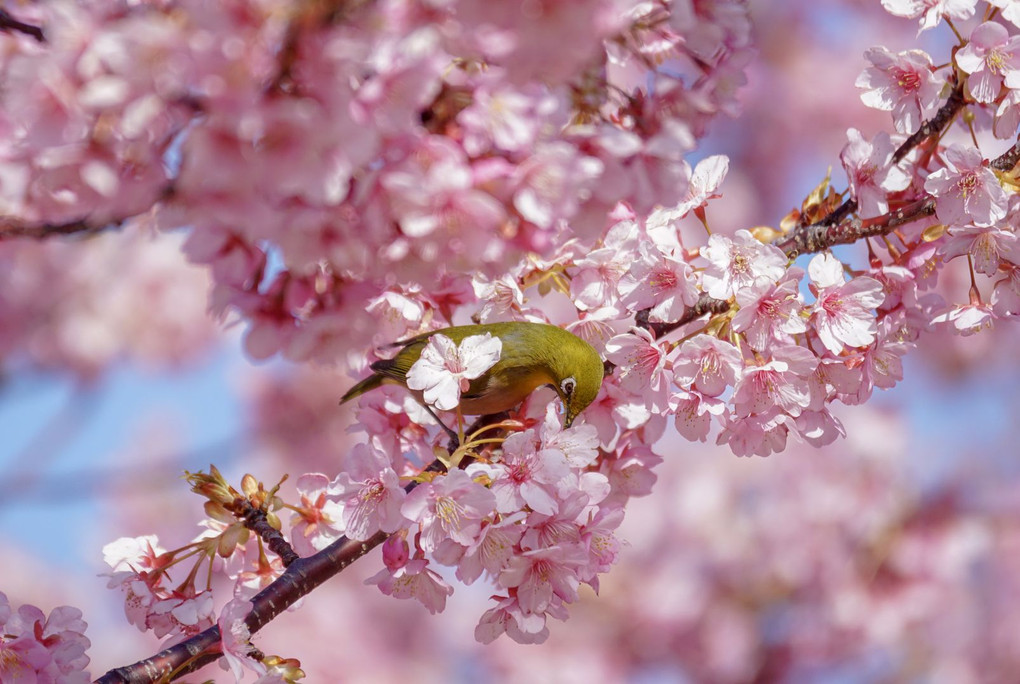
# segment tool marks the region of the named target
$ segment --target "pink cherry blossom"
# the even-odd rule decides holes
[[[485,612],[475,630],[475,637],[480,643],[488,644],[504,633],[516,642],[523,644],[541,644],[549,637],[549,631],[546,625],[546,614],[542,613],[527,612],[522,609],[516,597],[496,597],[499,602],[497,606]]]
[[[253,659],[249,653],[251,646],[251,633],[244,621],[247,614],[251,612],[253,605],[250,600],[235,597],[224,606],[217,621],[222,637],[223,660],[236,681],[242,681],[246,668],[260,675],[266,674],[267,668],[260,661]]]
[[[628,439],[626,443],[619,445],[614,453],[615,458],[603,460],[600,466],[610,483],[612,488],[610,495],[604,502],[607,506],[622,501],[626,502],[630,497],[641,497],[650,494],[657,478],[653,469],[663,461],[662,457],[654,453],[651,448],[641,443],[632,443],[637,440]]]
[[[395,569],[385,568],[366,580],[365,584],[376,584],[384,594],[400,599],[417,599],[432,615],[445,610],[446,598],[453,594],[453,588],[428,566],[428,561],[423,558],[416,558]]]
[[[154,601],[149,610],[147,626],[159,638],[170,636],[175,638],[192,636],[201,632],[214,624],[216,617],[211,591],[199,591],[187,586],[187,588],[174,590]]]
[[[336,500],[336,508],[343,531],[351,539],[366,540],[378,531],[392,533],[401,527],[405,521],[399,510],[405,498],[405,492],[387,454],[369,444],[357,444],[352,451],[344,469],[327,488],[329,495]]]
[[[67,606],[54,607],[48,617],[36,606],[24,604],[13,611],[6,594],[0,592],[0,676],[3,682],[56,682],[71,684],[85,684],[92,679],[85,670],[90,660],[85,654],[91,643],[85,635],[86,626],[80,610]]]
[[[640,256],[632,262],[620,285],[622,296],[621,303],[633,310],[650,309],[649,316],[652,321],[671,322],[679,319],[688,307],[697,302],[698,295],[691,267],[687,262],[672,258],[648,243],[642,243]]]
[[[633,258],[628,252],[614,247],[607,247],[591,251],[584,257],[575,262],[576,272],[571,280],[571,294],[577,306],[583,309],[618,308],[620,282],[629,269]]]
[[[860,353],[850,356],[843,356],[823,364],[823,371],[825,376],[835,387],[844,403],[851,404],[863,403],[871,396],[874,388],[889,389],[903,378],[902,357],[910,349],[910,345],[892,340],[880,338],[877,342]]]
[[[426,305],[423,299],[421,287],[416,285],[388,288],[366,303],[366,309],[380,325],[379,334],[382,340],[397,340],[406,338],[408,334],[419,329],[426,311]]]
[[[444,335],[437,334],[430,337],[419,358],[411,367],[406,376],[408,389],[423,390],[425,402],[442,410],[453,410],[460,402],[460,394],[467,390],[471,380],[481,376],[499,361],[503,342],[498,338],[486,333],[482,335],[467,336],[459,345]]]
[[[507,587],[516,587],[518,602],[525,613],[538,613],[546,611],[556,598],[568,603],[577,600],[579,581],[576,570],[587,562],[588,556],[582,545],[571,543],[526,551],[512,558],[507,568],[500,573],[499,580],[500,584]]]
[[[682,389],[673,393],[670,398],[670,410],[674,412],[676,429],[682,436],[691,441],[706,441],[711,427],[711,416],[720,416],[725,412],[726,406],[722,401],[714,397],[705,395],[695,390],[687,391]]]
[[[598,449],[599,444],[597,428],[592,425],[584,424],[575,422],[570,428],[563,428],[561,421],[556,415],[552,405],[550,405],[540,429],[540,439],[542,451],[554,451],[561,454],[571,468],[582,469],[592,466],[599,456]]]
[[[911,18],[921,17],[919,33],[923,31],[934,27],[945,17],[956,20],[965,20],[974,15],[977,0],[882,0],[883,7],[890,13],[896,16]]]
[[[555,108],[555,102],[549,102],[550,97],[537,88],[526,93],[493,79],[493,87],[479,86],[475,91],[472,103],[456,117],[465,129],[464,147],[469,154],[479,155],[494,147],[506,152],[516,152],[527,148],[533,144],[542,121],[537,110]]]
[[[948,229],[949,238],[939,249],[946,262],[965,254],[971,255],[975,271],[994,277],[1003,261],[1015,265],[1020,264],[1020,240],[1011,227],[990,226],[986,227],[971,226],[955,227]]]
[[[704,208],[709,200],[721,197],[717,192],[725,179],[729,168],[729,159],[724,155],[712,155],[699,161],[693,171],[686,197],[675,209],[670,211],[670,215],[680,219],[685,216],[691,211]]]
[[[732,318],[733,330],[744,334],[750,347],[757,351],[764,351],[774,342],[789,341],[790,336],[806,332],[806,320],[800,315],[804,308],[803,301],[798,289],[798,283],[803,274],[801,269],[792,266],[788,272],[789,278],[776,284],[764,277],[751,286],[740,290],[736,293],[736,302],[740,308]]]
[[[483,303],[478,313],[478,320],[483,323],[508,320],[527,320],[526,312],[535,311],[525,309],[525,297],[515,277],[508,274],[491,281],[483,276],[476,276],[472,282],[475,296]]]
[[[599,396],[585,411],[586,423],[596,427],[602,447],[609,450],[615,447],[617,438],[621,435],[622,430],[634,430],[647,424],[651,417],[652,413],[643,397],[624,390],[611,377],[603,381],[602,391]]]
[[[985,0],[990,5],[1001,9],[1000,15],[1015,26],[1020,27],[1020,4],[1015,0]]]
[[[817,366],[817,357],[802,347],[790,345],[773,349],[772,359],[759,364],[746,366],[734,390],[733,402],[737,415],[743,417],[759,414],[764,415],[775,408],[795,416],[811,404],[811,394],[808,381]]]
[[[670,377],[666,367],[666,350],[646,329],[634,327],[629,333],[615,336],[606,343],[606,358],[618,366],[620,386],[638,395],[645,395],[650,406],[660,406],[664,400]]]
[[[703,275],[704,286],[709,295],[717,299],[728,299],[741,289],[753,285],[757,278],[768,278],[774,282],[779,280],[786,271],[787,258],[777,247],[761,243],[747,229],[741,229],[731,238],[717,234],[711,235],[707,245],[701,248],[701,256],[708,260],[709,264]]]
[[[932,62],[928,54],[920,50],[911,50],[895,54],[883,47],[876,47],[866,51],[865,56],[873,65],[864,70],[857,79],[855,86],[864,90],[860,97],[866,106],[892,112],[895,128],[900,133],[912,133],[918,129],[923,121],[933,115],[939,104],[941,84],[934,75]]]
[[[812,308],[811,321],[823,344],[834,354],[838,354],[846,347],[861,347],[869,344],[876,338],[876,320],[873,309],[880,305],[884,298],[881,283],[870,277],[856,277],[845,283],[842,264],[829,253],[823,253],[814,257],[809,264],[808,271],[817,298]]]
[[[991,306],[981,303],[974,303],[966,305],[954,307],[947,311],[932,318],[932,323],[939,324],[946,324],[961,335],[968,336],[993,327],[994,322],[997,317]]]
[[[727,444],[736,456],[743,457],[755,455],[764,457],[785,450],[789,431],[790,416],[779,411],[773,410],[763,414],[754,414],[737,419],[727,417],[724,421],[724,427],[717,440],[718,444]]]
[[[460,547],[462,554],[457,561],[457,577],[467,584],[473,583],[484,571],[493,579],[506,567],[515,554],[515,550],[524,531],[524,526],[519,524],[524,517],[523,512],[515,515],[508,516],[496,523],[483,524],[480,535],[472,544],[466,547]]]
[[[491,232],[504,220],[504,211],[498,202],[487,192],[473,189],[473,177],[463,150],[444,138],[434,136],[424,140],[420,148],[408,156],[404,163],[381,176],[380,182],[391,198],[390,205],[404,234],[412,238],[427,236],[442,228],[456,232],[466,231]]]
[[[598,593],[598,574],[608,572],[612,565],[616,563],[621,545],[614,533],[624,519],[624,512],[622,508],[605,506],[600,508],[598,513],[581,527],[581,542],[587,549],[589,556],[589,561],[586,568],[582,569],[579,575],[582,580],[590,584]]]
[[[967,81],[969,91],[977,102],[992,102],[996,100],[1004,82],[1020,84],[1020,36],[1010,37],[1005,27],[995,22],[985,22],[976,27],[971,33],[969,43],[956,53],[956,61],[962,71],[970,75]]]
[[[1002,98],[995,113],[993,132],[996,138],[1005,139],[1013,138],[1014,132],[1020,127],[1020,91],[1011,88]]]
[[[421,527],[421,546],[427,552],[435,550],[444,539],[449,538],[465,546],[472,544],[480,532],[482,520],[496,509],[496,498],[493,492],[475,481],[463,470],[454,470],[446,475],[438,476],[431,481],[421,484],[409,493],[401,508],[401,513]]]
[[[1006,276],[995,283],[992,295],[992,309],[998,316],[1006,316],[1012,314],[1020,314],[1020,268],[1007,268]]]
[[[723,393],[727,387],[734,385],[743,367],[743,361],[739,350],[732,345],[706,334],[699,334],[684,343],[673,360],[674,380],[678,386],[692,388],[704,395],[714,397]]]
[[[592,183],[602,173],[603,165],[597,158],[581,154],[565,143],[554,142],[538,146],[531,156],[518,167],[513,205],[523,218],[542,229],[551,229],[560,219],[570,219],[576,214]]]
[[[301,498],[301,506],[292,515],[291,539],[296,551],[299,555],[311,555],[332,543],[344,533],[341,517],[342,508],[334,496],[329,495],[329,479],[321,473],[307,473],[298,478],[296,485],[298,493]]]
[[[558,509],[555,485],[569,473],[569,466],[563,453],[551,450],[539,450],[534,430],[512,433],[503,443],[501,456],[497,462],[487,466],[479,464],[471,466],[468,471],[472,475],[477,472],[484,472],[491,481],[490,490],[495,497],[497,511],[504,513],[512,513],[526,506],[535,511],[553,515]]]
[[[1007,206],[1007,196],[995,175],[986,165],[982,153],[973,147],[954,144],[949,146],[944,154],[946,166],[928,176],[924,186],[925,190],[936,197],[936,212],[940,220],[951,225],[960,226],[970,223],[980,226],[992,225],[1005,217]]]
[[[875,216],[886,213],[889,207],[887,198],[890,193],[906,189],[910,183],[910,176],[898,166],[891,163],[894,148],[888,134],[880,131],[871,143],[867,142],[857,129],[852,128],[847,131],[849,141],[840,154],[840,158],[848,177],[851,194],[858,203],[859,213],[863,216]]]

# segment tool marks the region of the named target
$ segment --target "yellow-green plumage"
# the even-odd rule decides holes
[[[549,384],[555,389],[563,402],[566,413],[565,423],[569,426],[576,416],[594,400],[601,386],[604,365],[598,354],[589,344],[567,331],[552,325],[524,322],[507,322],[478,325],[457,326],[434,331],[395,343],[402,348],[393,359],[376,361],[371,366],[373,374],[355,385],[341,398],[341,404],[385,384],[395,383],[406,387],[406,373],[419,358],[431,335],[443,334],[459,345],[466,337],[488,333],[502,341],[501,358],[494,367],[473,381],[461,397],[460,407],[463,413],[470,415],[484,415],[508,410],[519,404],[537,387]],[[421,401],[421,392],[412,393]]]

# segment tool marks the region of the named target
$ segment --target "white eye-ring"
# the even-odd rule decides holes
[[[570,397],[575,390],[576,380],[572,377],[568,377],[561,381],[560,388],[565,396]]]

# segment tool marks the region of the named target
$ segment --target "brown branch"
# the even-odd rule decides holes
[[[856,217],[850,217],[834,225],[814,224],[794,232],[773,244],[793,259],[802,254],[819,252],[838,244],[849,244],[861,239],[884,234],[901,225],[933,214],[935,206],[934,197],[927,195],[896,210],[878,217],[863,219]]]
[[[285,560],[286,571],[252,599],[253,609],[244,619],[252,635],[290,606],[389,538],[390,533],[378,532],[366,541],[351,540],[344,536],[316,554],[304,558],[298,557],[289,563]],[[214,626],[188,639],[134,664],[110,670],[97,680],[95,684],[150,684],[170,676],[174,679],[194,671],[222,656],[219,626]],[[425,468],[425,472],[442,472],[446,467],[438,458]],[[410,492],[419,484],[416,480],[404,487],[405,492]]]
[[[301,598],[385,541],[390,535],[379,531],[366,541],[355,541],[342,537],[315,555],[295,560],[282,575],[253,598],[253,609],[244,620],[252,635]],[[220,644],[221,638],[218,626],[213,626],[199,634],[134,664],[111,670],[97,680],[95,684],[150,684],[172,675],[175,679],[196,670],[222,656]]]
[[[246,499],[241,498],[236,504],[238,510],[235,513],[247,528],[256,533],[267,545],[269,549],[280,557],[284,567],[288,567],[300,558],[279,530],[271,525],[265,510],[255,507]]]
[[[773,244],[792,259],[802,254],[819,252],[839,244],[849,244],[865,238],[886,234],[901,225],[932,215],[935,208],[934,198],[930,195],[925,196],[882,216],[866,219],[849,216],[858,208],[855,200],[848,199],[822,219],[810,225],[798,227]],[[931,136],[941,134],[966,104],[962,84],[956,84],[943,106],[897,149],[893,156],[893,163],[899,162],[913,149]],[[730,309],[731,303],[702,295],[698,302],[687,309],[679,320],[671,323],[653,323],[648,318],[648,310],[639,311],[635,317],[636,324],[650,331],[659,338],[708,313],[720,314]],[[1009,150],[991,163],[992,167],[1001,170],[1011,170],[1020,159],[1020,141]]]
[[[828,217],[817,223],[795,230],[781,240],[773,244],[792,259],[802,254],[817,253],[836,245],[853,243],[861,239],[887,234],[898,226],[935,214],[935,200],[931,195],[927,195],[883,216],[866,219],[850,217],[831,225],[827,223]],[[648,317],[649,309],[639,311],[634,318],[638,326],[649,330],[657,338],[669,333],[708,313],[721,314],[731,309],[731,302],[712,298],[703,293],[695,305],[687,308],[679,321],[667,323],[652,323]]]
[[[88,216],[58,224],[33,224],[11,217],[0,216],[0,241],[22,238],[41,240],[53,237],[75,235],[91,236],[110,230],[117,230],[130,220],[145,213],[158,203],[172,198],[176,192],[172,178],[152,197],[152,204],[144,210],[130,216],[115,218],[102,222],[92,222]],[[179,103],[192,108],[195,112],[201,111],[196,101],[192,99],[182,99]]]
[[[14,31],[23,33],[32,37],[40,43],[45,42],[45,37],[41,27],[19,21],[12,16],[7,10],[0,8],[0,31],[9,32]]]
[[[39,224],[33,225],[18,221],[13,221],[0,219],[0,242],[9,239],[26,238],[40,240],[52,237],[74,235],[94,235],[110,230],[119,229],[127,219],[120,219],[101,224],[94,224],[84,218],[61,224]]]
[[[726,311],[731,307],[728,301],[711,298],[708,294],[702,293],[697,303],[685,309],[684,313],[678,321],[666,323],[654,322],[649,320],[650,309],[640,310],[635,316],[636,325],[650,331],[657,338],[669,333],[706,314],[711,313],[718,314]]]
[[[1020,140],[1008,150],[990,163],[990,167],[997,170],[1007,172],[1012,170],[1020,160]]]
[[[958,83],[952,91],[946,102],[931,119],[927,121],[897,149],[892,158],[894,164],[899,162],[913,149],[930,136],[941,134],[944,129],[948,126],[965,104],[963,85]]]

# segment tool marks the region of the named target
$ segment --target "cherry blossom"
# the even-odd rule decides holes
[[[956,60],[961,69],[969,75],[968,86],[973,97],[979,102],[991,102],[996,100],[1004,81],[1020,85],[1020,37],[1010,38],[1006,29],[1000,24],[993,22],[985,22],[974,29],[971,34],[969,43],[956,53]]]
[[[734,385],[743,367],[742,355],[735,347],[709,335],[700,334],[686,342],[673,360],[674,381],[682,387],[694,388],[701,394],[712,397],[722,394],[728,386]]]
[[[620,367],[619,385],[636,394],[647,394],[650,406],[656,406],[662,399],[669,382],[669,375],[666,370],[667,352],[645,328],[632,328],[630,332],[615,336],[606,343],[606,358]]]
[[[246,668],[261,676],[266,674],[267,668],[260,662],[252,658],[249,653],[251,647],[250,638],[250,630],[243,621],[252,608],[252,604],[250,600],[234,598],[225,605],[221,611],[217,624],[223,637],[223,658],[226,666],[237,681],[241,681]]]
[[[499,579],[504,586],[517,587],[517,596],[521,609],[526,613],[541,613],[547,611],[556,599],[568,602],[576,600],[579,583],[575,570],[587,561],[587,554],[580,544],[569,543],[540,549],[529,550],[515,556],[501,573]]]
[[[736,295],[736,301],[740,308],[733,317],[732,324],[734,330],[743,333],[752,349],[763,352],[772,342],[789,340],[789,336],[805,332],[807,325],[801,313],[804,309],[803,301],[798,290],[798,283],[803,274],[801,269],[793,267],[788,270],[789,278],[775,284],[766,278],[761,278],[752,286],[739,290]]]
[[[988,4],[1001,9],[1001,16],[1011,23],[1015,26],[1020,27],[1020,7],[1015,0],[986,0]]]
[[[816,295],[816,300],[812,309],[812,321],[822,343],[834,354],[840,353],[845,347],[861,347],[870,344],[875,338],[877,327],[873,309],[883,302],[882,285],[872,278],[864,276],[845,281],[842,264],[829,253],[823,253],[813,258],[807,269]]]
[[[443,334],[432,335],[422,351],[419,360],[415,362],[407,373],[407,387],[413,390],[422,390],[425,402],[442,410],[453,410],[460,402],[460,394],[467,390],[471,380],[479,377],[492,367],[499,359],[502,348],[502,341],[486,332],[484,335],[467,336],[459,345]]]
[[[937,197],[936,212],[941,220],[951,225],[961,226],[971,222],[978,226],[988,226],[1004,218],[1006,214],[1007,197],[992,171],[985,166],[982,154],[976,148],[950,144],[945,153],[946,167],[931,174],[924,183],[925,190]]]
[[[336,498],[339,517],[345,534],[352,539],[366,540],[377,531],[394,532],[405,522],[399,510],[405,498],[405,493],[387,455],[372,445],[357,444],[352,451],[346,467],[328,487],[329,495]]]
[[[710,262],[703,275],[704,286],[709,295],[718,299],[727,299],[744,287],[752,286],[757,278],[768,278],[774,281],[779,280],[786,271],[787,259],[779,250],[770,245],[766,245],[755,239],[749,231],[743,229],[736,232],[732,239],[718,234],[711,235],[707,245],[701,248],[701,255]]]
[[[950,239],[945,242],[939,250],[947,261],[968,253],[973,259],[974,267],[977,272],[992,276],[996,274],[1001,263],[1005,261],[1014,264],[1020,264],[1020,241],[1013,230],[996,226],[981,227],[975,226],[951,227],[948,232]]]
[[[496,508],[496,497],[492,491],[476,482],[462,470],[455,470],[444,476],[438,476],[431,481],[418,486],[408,495],[401,508],[402,515],[420,525],[423,548],[427,551],[435,550],[445,538],[466,546],[474,542],[481,529],[482,520]]]
[[[897,131],[901,133],[912,133],[919,128],[923,120],[931,116],[937,107],[941,85],[933,73],[931,58],[922,50],[911,50],[895,54],[882,47],[875,47],[866,52],[865,57],[873,64],[861,73],[856,82],[858,88],[864,89],[861,98],[865,105],[881,110],[892,112],[893,120]]]
[[[840,155],[840,159],[847,173],[851,193],[857,201],[862,215],[869,216],[882,214],[888,211],[888,194],[906,189],[910,183],[910,176],[891,162],[894,150],[888,134],[881,132],[876,135],[873,142],[868,143],[856,129],[848,129],[847,134],[849,142]]]
[[[365,584],[376,584],[384,594],[400,599],[416,599],[431,613],[441,612],[445,608],[446,598],[453,594],[453,588],[441,578],[439,574],[429,568],[427,559],[417,558],[408,561],[398,568],[392,569],[388,567],[367,580]]]
[[[974,14],[977,0],[882,0],[883,7],[893,15],[909,18],[921,17],[919,33],[937,25],[944,16],[956,20],[966,20]]]
[[[542,513],[553,514],[559,509],[555,496],[555,485],[568,474],[569,467],[564,454],[543,449],[539,452],[533,429],[513,434],[503,442],[501,459],[489,467],[472,467],[469,473],[484,472],[492,482],[489,489],[495,496],[497,510],[503,513],[509,513],[520,509],[526,505],[531,509]]]
[[[621,280],[620,289],[622,294],[621,303],[635,310],[649,308],[651,320],[668,322],[678,320],[687,308],[697,301],[697,291],[691,267],[686,262],[667,256],[647,243],[643,243],[639,257],[632,262],[627,273]]]
[[[5,593],[0,592],[0,672],[4,681],[63,682],[70,684],[83,684],[92,680],[86,669],[90,660],[85,654],[91,642],[84,634],[86,626],[80,610],[67,606],[55,607],[48,616],[35,606],[24,604],[13,610]]]
[[[342,507],[328,492],[329,480],[325,475],[317,473],[307,473],[298,479],[297,488],[303,504],[294,514],[291,529],[292,539],[298,553],[302,555],[311,555],[327,546],[344,533],[344,529],[341,523]]]
[[[950,325],[962,335],[971,335],[992,327],[997,316],[989,305],[980,303],[956,307],[934,317],[932,323],[942,323]]]

